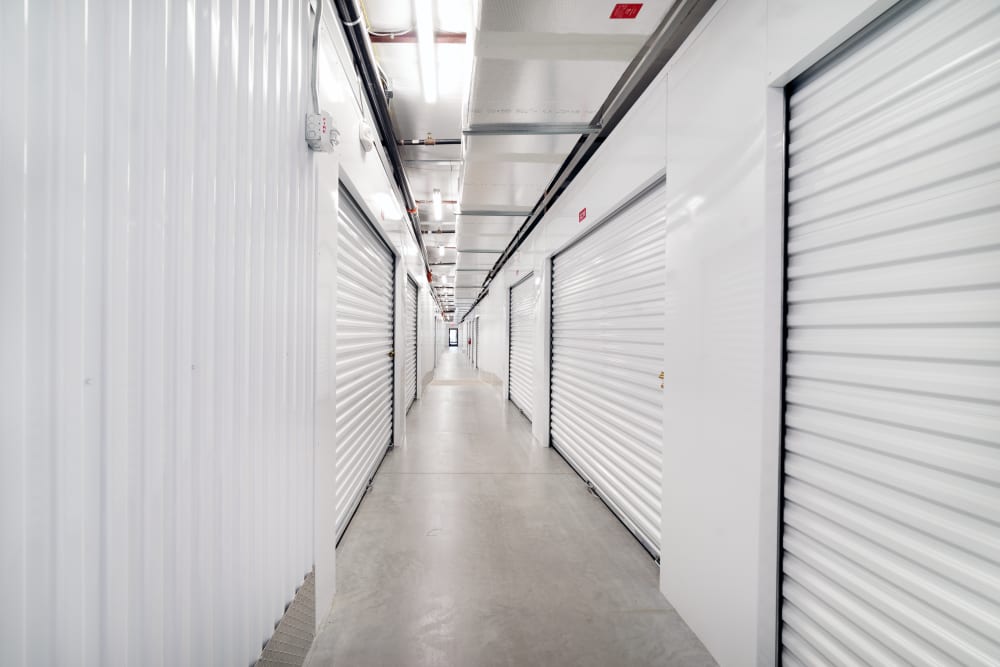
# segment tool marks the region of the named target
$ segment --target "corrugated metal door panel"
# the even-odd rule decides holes
[[[418,287],[411,277],[407,274],[405,300],[405,322],[404,337],[405,359],[404,363],[406,410],[409,410],[416,398],[417,382],[417,333],[418,319],[417,315],[418,293]]]
[[[533,348],[535,332],[535,315],[538,293],[538,286],[533,274],[529,274],[510,288],[509,301],[509,398],[529,420],[533,420],[533,385],[534,379]]]
[[[660,540],[662,437],[662,395],[659,375],[663,369],[665,269],[665,216],[664,191],[661,181],[606,223],[553,259],[552,298],[551,443],[589,481],[651,553],[658,557]]]
[[[373,475],[392,441],[393,371],[394,284],[394,256],[374,231],[347,191],[341,187],[339,218],[336,354],[337,441],[336,445],[337,491],[336,525],[338,538],[343,534]]]
[[[308,71],[311,24],[307,2],[123,3],[93,0],[84,3],[0,3],[0,155],[0,364],[5,379],[0,391],[0,531],[3,535],[0,593],[0,665],[248,665],[254,660],[313,562],[313,448],[315,292],[315,178],[313,158],[302,140],[302,120],[309,104]]]
[[[791,86],[789,104],[788,285],[784,487],[782,645],[786,664],[1000,664],[1000,250],[1000,6],[994,0],[931,0],[902,4],[834,56]]]

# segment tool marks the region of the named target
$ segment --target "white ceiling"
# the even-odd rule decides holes
[[[441,222],[433,219],[430,206],[420,206],[419,212],[436,288],[446,305],[453,299],[460,319],[476,299],[484,279],[579,139],[581,134],[540,134],[462,135],[488,124],[535,124],[531,127],[504,128],[521,132],[558,124],[584,125],[590,122],[621,75],[674,0],[646,1],[635,20],[609,19],[615,3],[604,0],[432,0],[435,5],[435,27],[441,33],[466,33],[466,43],[437,43],[438,100],[427,105],[422,92],[418,51],[416,43],[373,43],[375,57],[391,81],[393,92],[390,109],[398,139],[423,139],[429,133],[437,139],[463,139],[461,145],[402,147],[400,151],[415,200],[431,200],[433,189],[440,188],[444,200],[457,200],[458,205],[445,205]],[[361,0],[371,33],[399,33],[413,30],[413,0]],[[520,216],[454,215],[459,211],[521,210]]]

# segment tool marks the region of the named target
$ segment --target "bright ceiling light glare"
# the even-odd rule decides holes
[[[433,0],[414,0],[414,12],[416,20],[416,27],[418,52],[424,100],[427,104],[434,104],[437,100],[437,75],[436,52],[433,15]]]
[[[442,217],[442,197],[440,189],[434,189],[432,194],[433,212],[434,218],[436,221],[440,221]]]

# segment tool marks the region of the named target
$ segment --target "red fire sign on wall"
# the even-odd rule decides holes
[[[586,208],[582,208],[579,212],[578,217],[578,222],[583,222],[586,217],[587,213],[587,209]]]
[[[617,3],[614,7],[610,17],[612,19],[635,19],[637,16],[642,6],[642,3]]]

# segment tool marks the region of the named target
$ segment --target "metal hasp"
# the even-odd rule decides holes
[[[526,220],[495,264],[483,284],[483,290],[467,312],[472,311],[484,297],[491,281],[532,231],[574,178],[614,130],[625,115],[714,4],[715,0],[678,0],[670,8],[657,28],[625,70],[588,127],[600,127],[599,132],[584,134],[570,153]]]

